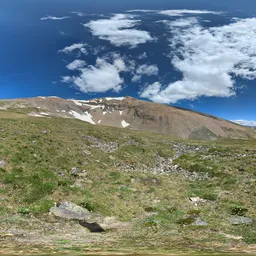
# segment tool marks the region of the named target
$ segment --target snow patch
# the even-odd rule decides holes
[[[95,124],[95,123],[92,118],[92,115],[90,113],[86,112],[83,114],[79,114],[78,112],[71,110],[70,109],[69,114],[70,114],[74,116],[74,118],[87,122],[92,123],[90,124]]]
[[[104,98],[108,101],[113,100],[117,100],[121,101],[125,99],[125,97],[117,97],[115,98],[109,97]]]
[[[92,108],[90,109],[95,109],[100,108],[105,106],[101,105],[93,105],[87,103],[98,103],[98,102],[94,100],[92,101],[85,101],[81,100],[83,101],[77,100],[72,100],[76,105],[81,106],[86,106]]]
[[[122,115],[123,111],[119,111],[120,115]]]
[[[54,96],[50,96],[48,98],[62,99],[60,97]]]
[[[28,115],[34,117],[45,117],[46,119],[47,116],[40,113],[31,112],[33,113],[29,113]]]
[[[122,127],[124,128],[129,126],[131,124],[127,123],[124,119],[121,123]]]
[[[81,106],[83,105],[80,101],[74,100],[73,101],[76,105]]]
[[[95,109],[105,107],[102,105],[93,105],[87,104],[83,104],[83,106],[87,106],[91,108],[91,109]]]
[[[98,124],[100,124],[102,120],[100,120],[99,119]]]
[[[104,115],[108,112],[105,111],[103,111],[103,115]]]
[[[40,115],[47,116],[49,116],[49,113],[44,112],[40,112]]]

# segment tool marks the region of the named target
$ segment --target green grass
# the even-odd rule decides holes
[[[256,190],[256,140],[222,140],[211,142],[175,140],[167,136],[107,127],[95,126],[76,120],[53,118],[49,119],[29,117],[23,114],[9,111],[0,111],[0,160],[5,160],[8,164],[0,170],[0,195],[5,199],[1,201],[0,213],[9,219],[8,226],[16,220],[13,216],[18,215],[25,219],[32,214],[37,216],[44,215],[54,204],[65,200],[74,202],[86,208],[90,211],[106,216],[116,216],[119,220],[132,221],[133,225],[131,231],[121,234],[121,241],[127,245],[136,237],[137,243],[148,240],[153,247],[159,242],[163,247],[172,244],[188,246],[194,242],[217,241],[222,242],[222,236],[211,235],[211,229],[243,236],[246,243],[251,244],[256,243],[254,238],[255,232],[249,227],[236,227],[228,224],[228,219],[231,214],[243,215],[256,219],[256,208],[255,204]],[[164,158],[172,158],[176,152],[171,144],[176,142],[181,142],[187,145],[199,146],[203,145],[209,148],[209,152],[201,153],[186,154],[174,160],[174,163],[191,172],[208,173],[209,179],[203,180],[192,180],[185,177],[182,173],[163,175],[146,172],[155,166],[157,156]],[[91,146],[93,142],[88,136],[96,138],[103,142],[116,142],[119,146],[115,152],[108,153]],[[199,228],[191,226],[191,220],[189,216],[196,214],[209,223],[208,227]],[[195,206],[188,200],[194,195],[207,200],[208,202]],[[72,175],[69,171],[74,167],[85,170],[86,175],[80,178]],[[91,154],[84,154],[85,149]],[[60,240],[57,244],[63,244]],[[127,170],[127,166],[132,169]]]

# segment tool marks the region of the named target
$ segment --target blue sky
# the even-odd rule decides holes
[[[191,109],[222,117],[231,120],[256,120],[255,110],[256,88],[255,82],[256,74],[256,2],[252,0],[203,0],[199,1],[171,0],[134,0],[126,1],[108,0],[13,0],[0,2],[0,26],[2,35],[0,41],[0,99],[10,98],[44,96],[57,96],[65,98],[88,99],[96,97],[114,96],[129,96]]]

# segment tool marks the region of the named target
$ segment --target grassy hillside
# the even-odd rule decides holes
[[[58,247],[81,248],[97,247],[106,250],[121,249],[140,250],[160,250],[167,251],[171,248],[190,248],[194,249],[213,248],[220,250],[229,250],[230,246],[237,249],[252,248],[256,241],[256,226],[255,221],[251,224],[231,225],[230,218],[235,215],[248,217],[256,221],[256,140],[223,140],[211,142],[191,141],[179,141],[160,135],[107,127],[95,126],[77,120],[56,118],[37,118],[11,112],[0,111],[0,231],[6,246],[16,244],[28,244],[27,240],[14,234],[10,237],[6,235],[14,228],[30,237],[36,236],[38,245]],[[108,228],[106,234],[99,236],[91,236],[78,228],[78,223],[62,223],[66,230],[52,230],[48,227],[61,220],[52,219],[48,212],[53,205],[64,201],[70,201],[86,208],[104,221],[108,217],[115,218],[118,228]],[[76,240],[75,236],[71,236],[70,240],[64,239],[74,226],[80,237],[89,237],[93,242],[88,244],[85,240]],[[194,224],[195,217],[208,223],[207,226],[198,226]],[[202,202],[191,202],[190,197],[199,197]],[[51,234],[55,234],[51,241],[44,238]]]

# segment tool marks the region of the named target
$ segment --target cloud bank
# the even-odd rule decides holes
[[[201,96],[216,97],[229,97],[235,95],[235,77],[239,77],[247,79],[255,79],[256,77],[256,18],[238,20],[228,25],[218,27],[204,28],[198,23],[191,19],[186,22],[183,19],[168,23],[171,37],[171,42],[170,46],[172,51],[170,56],[172,64],[176,69],[182,73],[183,79],[167,85],[162,85],[158,82],[147,86],[140,92],[140,96],[144,98],[148,98],[155,102],[166,103],[174,103],[185,99],[194,100]]]
[[[241,120],[231,120],[232,122],[245,126],[256,127],[256,121]]]
[[[134,20],[132,15],[124,14],[115,14],[112,18],[108,19],[103,19],[91,21],[83,26],[90,28],[90,29],[94,36],[98,36],[100,39],[109,41],[112,44],[116,46],[126,46],[135,47],[139,45],[153,40],[153,39],[147,31],[140,30],[133,28],[140,23],[140,20]]]

